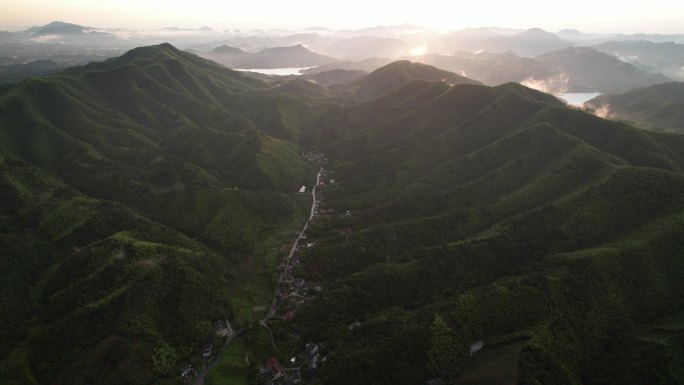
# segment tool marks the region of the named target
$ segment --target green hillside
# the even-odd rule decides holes
[[[359,100],[365,101],[374,99],[383,96],[412,81],[421,80],[432,82],[437,81],[443,81],[449,84],[481,84],[480,82],[428,65],[420,63],[416,63],[405,60],[401,60],[393,62],[370,73],[350,83],[345,87],[353,92]]]
[[[121,57],[68,70],[51,77],[28,79],[0,93],[0,172],[2,186],[1,241],[5,261],[3,271],[1,372],[8,383],[91,384],[153,383],[162,378],[177,379],[179,365],[197,355],[200,347],[214,339],[213,320],[235,318],[232,301],[252,273],[243,271],[239,283],[236,266],[262,258],[262,242],[288,242],[290,237],[272,237],[298,225],[302,203],[291,194],[310,181],[315,172],[291,138],[298,135],[301,115],[311,103],[165,44],[135,49]]]
[[[0,239],[4,264],[0,272],[0,373],[7,384],[180,384],[180,366],[191,362],[198,371],[208,364],[199,354],[205,343],[221,344],[212,322],[227,319],[240,332],[208,377],[209,382],[263,383],[258,367],[274,354],[284,364],[301,352],[306,342],[328,342],[318,371],[306,384],[420,384],[433,377],[454,384],[672,384],[684,382],[683,321],[684,135],[647,131],[623,122],[607,120],[567,106],[553,96],[511,82],[493,88],[429,66],[398,61],[344,85],[324,86],[293,77],[260,81],[166,44],[134,49],[120,57],[0,87]],[[282,301],[267,330],[258,323],[273,295],[278,260],[309,213],[310,195],[293,193],[313,183],[316,167],[301,156],[302,151],[321,151],[330,159],[319,213],[305,234],[312,245],[300,251],[292,275],[306,280],[307,296],[290,321],[279,320],[289,301]],[[471,343],[482,340],[485,348],[471,356]]]
[[[633,89],[623,94],[613,95],[602,95],[587,102],[585,106],[611,118],[631,121],[645,128],[659,131],[676,132],[684,132],[684,82],[667,82],[646,87]]]
[[[326,215],[310,232],[320,246],[308,251],[302,265],[303,277],[329,285],[317,300],[298,314],[295,327],[305,341],[331,340],[337,348],[322,370],[321,377],[326,384],[348,383],[351,372],[354,383],[416,384],[434,376],[461,384],[511,384],[648,383],[655,376],[670,384],[683,381],[681,370],[681,326],[664,329],[658,326],[677,316],[684,305],[682,242],[676,235],[683,230],[684,202],[680,193],[684,188],[682,137],[651,133],[565,107],[552,97],[512,83],[492,88],[469,85],[447,87],[426,83],[414,83],[365,105],[328,111],[310,131],[334,130],[335,137],[314,145],[325,149],[333,160],[335,184],[324,191],[337,214]],[[434,343],[436,314],[447,324],[447,336]],[[486,348],[473,359],[468,356],[468,345],[481,338]],[[348,247],[340,228],[351,228]],[[656,356],[664,363],[650,366]],[[423,95],[419,103],[410,96]]]

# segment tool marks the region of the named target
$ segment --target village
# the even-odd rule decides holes
[[[329,172],[323,168],[328,162],[324,155],[316,152],[303,153],[307,159],[320,167],[316,186],[312,191],[313,201],[309,219],[302,231],[295,234],[297,237],[291,253],[283,258],[277,265],[277,270],[280,276],[277,293],[277,302],[272,306],[279,311],[275,314],[284,321],[288,321],[292,319],[300,307],[312,301],[315,295],[324,290],[320,282],[307,282],[303,277],[297,277],[294,271],[301,263],[300,257],[307,250],[316,246],[315,241],[309,239],[306,232],[310,224],[314,223],[321,213],[325,200],[322,190],[327,185],[335,183],[334,179],[330,179]],[[321,365],[325,362],[332,347],[330,341],[307,342],[298,355],[289,358],[285,366],[274,356],[266,358],[265,362],[259,366],[257,377],[258,382],[267,385],[281,385],[298,384],[306,378],[316,375]],[[298,193],[306,193],[306,187],[302,186]]]
[[[323,290],[321,283],[307,281],[301,277],[297,277],[295,271],[301,263],[301,256],[307,250],[316,246],[315,241],[308,239],[306,230],[322,214],[330,214],[334,210],[323,208],[326,202],[321,189],[336,182],[324,168],[329,162],[323,154],[315,152],[306,152],[301,155],[319,167],[316,183],[310,193],[304,185],[298,190],[298,194],[311,194],[313,200],[309,217],[302,229],[294,234],[296,238],[288,253],[284,253],[275,267],[279,277],[276,283],[275,297],[267,314],[259,323],[268,330],[267,320],[277,318],[286,322],[292,319],[300,307],[311,302],[316,294]],[[262,363],[257,366],[257,382],[265,385],[281,385],[297,384],[317,373],[331,351],[332,347],[329,341],[307,342],[296,356],[290,357],[284,366],[275,356],[265,357]],[[220,350],[215,347],[213,343],[206,343],[200,347],[193,360],[198,370],[189,361],[179,366],[179,375],[183,383],[201,385],[211,365],[217,361]],[[223,348],[227,347],[233,337],[245,330],[234,331],[228,320],[213,320],[213,324],[216,337],[224,340]]]

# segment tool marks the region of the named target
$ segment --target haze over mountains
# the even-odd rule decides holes
[[[672,80],[684,80],[681,64],[683,35],[611,35],[587,34],[574,30],[562,30],[556,34],[536,28],[525,30],[510,30],[498,28],[471,28],[444,33],[439,31],[407,25],[350,30],[311,29],[302,31],[259,31],[215,30],[209,27],[194,29],[167,28],[142,31],[88,27],[62,22],[55,22],[42,26],[19,32],[4,32],[0,34],[0,46],[4,56],[0,61],[0,81],[5,83],[17,81],[26,76],[46,74],[70,66],[117,55],[136,46],[169,42],[232,68],[274,68],[327,66],[320,69],[351,69],[369,72],[400,58],[420,61],[494,85],[515,81],[552,92],[624,92],[634,87]],[[571,46],[592,47],[611,56],[602,57],[593,51],[567,50]],[[552,58],[562,56],[571,62],[554,63]],[[625,67],[622,62],[633,64],[636,68]]]
[[[254,31],[167,28],[151,31],[107,29],[57,22],[19,32],[0,32],[0,162],[0,375],[7,384],[290,384],[553,384],[571,385],[684,383],[684,195],[684,90],[681,49],[684,35],[598,35],[569,30],[478,28],[444,32],[405,24],[354,30]],[[568,92],[604,92],[580,108],[568,105],[556,96]],[[269,75],[232,69],[311,67],[295,75]]]

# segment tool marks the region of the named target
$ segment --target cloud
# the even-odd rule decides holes
[[[610,105],[606,103],[595,109],[593,111],[594,114],[602,118],[607,118],[605,119],[611,118],[612,114],[610,110]]]
[[[53,34],[51,35],[44,35],[37,37],[31,39],[31,41],[41,43],[48,43],[60,38],[60,35]]]
[[[553,94],[557,94],[566,93],[568,89],[568,84],[571,78],[565,73],[560,73],[546,79],[535,79],[534,77],[530,77],[520,82],[524,86],[538,90],[544,92]]]

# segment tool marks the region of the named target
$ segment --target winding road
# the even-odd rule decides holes
[[[271,303],[270,308],[265,317],[259,321],[260,325],[268,331],[271,341],[272,346],[275,348],[275,343],[270,329],[266,323],[269,320],[274,316],[277,309],[277,302],[283,278],[290,268],[290,263],[299,243],[305,234],[308,227],[315,214],[315,210],[317,202],[316,192],[318,188],[323,168],[319,168],[316,178],[316,182],[311,192],[312,198],[312,203],[309,216],[302,229],[299,233],[290,250],[288,255],[287,255],[285,268],[280,274],[274,290],[274,297]]]
[[[316,182],[311,192],[312,198],[312,203],[309,216],[303,227],[291,248],[287,257],[285,269],[280,274],[274,292],[274,296],[270,308],[265,317],[259,321],[260,325],[264,327],[268,332],[273,346],[275,350],[275,343],[271,331],[266,322],[274,316],[277,308],[277,302],[278,296],[284,275],[289,271],[290,262],[296,250],[297,246],[305,234],[311,221],[315,214],[315,210],[317,202],[316,192],[319,184],[323,168],[319,168],[316,178]],[[219,361],[218,354],[201,373],[200,371],[192,385],[203,385],[209,370]],[[222,350],[225,351],[233,338],[245,331],[247,328],[243,328],[234,333],[229,322],[228,325],[230,332]]]

